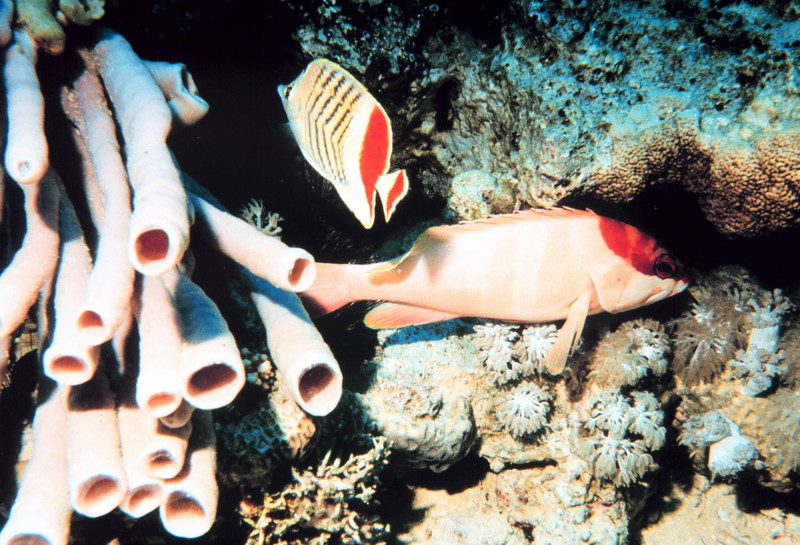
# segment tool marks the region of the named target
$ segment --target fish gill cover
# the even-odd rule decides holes
[[[0,193],[0,337],[3,374],[0,392],[0,545],[34,527],[46,543],[176,543],[193,534],[199,543],[301,544],[316,543],[612,544],[735,541],[790,543],[800,541],[797,509],[800,429],[797,226],[800,219],[800,8],[783,1],[509,1],[490,3],[354,0],[91,2],[0,1],[7,126],[6,169]],[[380,262],[401,255],[431,226],[550,206],[586,207],[647,232],[688,266],[693,280],[688,292],[629,313],[591,315],[562,375],[550,375],[543,365],[561,323],[523,324],[466,318],[373,333],[361,323],[365,308],[357,305],[311,323],[290,291],[311,278],[315,261]],[[280,126],[287,121],[275,87],[290,82],[314,58],[328,58],[354,75],[383,106],[394,131],[390,170],[407,168],[412,187],[391,219],[365,231]],[[89,156],[80,146],[102,122],[86,120],[87,107],[103,102],[121,174],[141,196],[159,192],[136,189],[136,155],[156,143],[166,171],[174,161],[198,182],[168,174],[180,210],[175,222],[148,224],[142,232],[140,274],[127,259],[129,226],[108,237],[102,207],[130,204],[130,196],[93,200]],[[150,86],[152,102],[128,114],[118,95],[135,87],[126,70],[115,91],[113,72],[135,57],[186,65],[143,64],[163,87]],[[123,260],[109,270],[124,289],[88,290],[65,263],[101,263],[101,239],[121,245]],[[63,333],[66,309],[92,294],[117,315],[116,328],[100,335],[100,322],[87,314],[81,337]],[[293,337],[313,340],[314,358],[289,366]],[[147,269],[183,252],[182,276]],[[23,275],[12,263],[31,254],[39,260]],[[199,369],[192,367],[212,345],[216,356]],[[256,271],[284,289],[270,288],[243,270]],[[42,284],[52,293],[28,313]],[[135,336],[119,343],[134,313]],[[139,118],[161,120],[145,130],[134,123]],[[38,369],[43,367],[64,385],[57,388]],[[112,44],[124,50],[125,58],[107,56]],[[160,364],[184,362],[183,375]],[[241,211],[250,228],[223,210]],[[77,347],[56,340],[95,339]],[[12,326],[2,320],[23,306]],[[323,410],[312,399],[328,391]],[[258,239],[258,249],[233,243]]]

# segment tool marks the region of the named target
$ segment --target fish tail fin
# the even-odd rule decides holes
[[[405,168],[397,171],[380,176],[376,183],[376,190],[380,197],[385,219],[388,222],[395,210],[397,205],[404,197],[407,193],[409,188],[409,183]]]
[[[349,275],[352,265],[342,264],[316,263],[316,279],[311,287],[299,294],[310,315],[314,317],[330,313],[358,299],[353,294],[346,279]]]

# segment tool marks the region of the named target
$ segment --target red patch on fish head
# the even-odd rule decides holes
[[[375,188],[378,178],[388,170],[388,163],[390,142],[389,128],[386,116],[377,106],[372,111],[366,129],[362,146],[359,166],[364,187],[370,207],[374,206],[374,200]]]
[[[654,240],[634,227],[608,218],[599,218],[599,224],[600,232],[608,248],[613,252],[627,261],[635,269],[642,274],[654,275],[653,263],[656,257],[655,253],[656,245]]]

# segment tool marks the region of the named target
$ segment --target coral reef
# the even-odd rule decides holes
[[[557,326],[457,320],[395,330],[365,331],[346,310],[319,323],[328,347],[293,293],[306,285],[316,269],[312,255],[276,240],[278,235],[346,262],[366,257],[388,236],[373,261],[398,256],[425,228],[538,206],[621,203],[696,206],[720,234],[757,238],[800,225],[798,72],[800,9],[774,0],[664,2],[515,0],[480,4],[335,0],[256,3],[169,0],[142,7],[127,1],[0,1],[7,140],[0,189],[0,417],[3,496],[0,500],[0,545],[34,532],[41,542],[66,543],[71,520],[74,542],[164,543],[209,532],[204,540],[258,544],[342,543],[603,544],[737,541],[792,543],[800,539],[796,503],[800,469],[800,325],[792,246],[763,237],[771,262],[734,265],[753,243],[736,238],[728,247],[708,249],[689,294],[628,314],[592,316],[562,376],[545,373],[543,361],[555,342]],[[283,120],[274,86],[307,65],[309,57],[330,57],[373,89],[392,121],[397,164],[410,165],[412,188],[395,221],[340,244],[338,225],[320,234],[317,221],[330,215],[329,195],[294,192],[308,176],[301,158],[263,136]],[[184,59],[194,70],[222,72],[207,130],[206,105],[185,65],[141,61],[135,51]],[[178,166],[178,161],[217,187],[230,203],[250,201],[236,217]],[[125,35],[90,27],[106,10]],[[243,134],[246,123],[258,125],[258,138]],[[624,216],[651,212],[610,206]],[[272,200],[282,190],[291,206]],[[17,461],[17,487],[8,477]]]
[[[294,483],[275,494],[266,495],[261,506],[251,505],[243,503],[240,507],[245,522],[254,528],[246,543],[250,545],[298,545],[302,543],[328,543],[332,536],[337,536],[341,543],[350,544],[367,542],[381,545],[389,535],[389,527],[379,522],[374,515],[376,504],[375,496],[380,474],[388,460],[389,450],[383,439],[376,439],[372,449],[363,454],[350,456],[344,463],[338,458],[331,462],[329,453],[314,470],[293,471]]]
[[[422,5],[382,10],[370,1],[325,5],[322,24],[308,19],[296,34],[307,55],[331,57],[380,84],[407,86],[412,98],[392,106],[401,112],[401,129],[408,133],[406,153],[438,165],[421,173],[429,191],[450,198],[452,215],[464,220],[513,210],[521,204],[549,206],[571,194],[585,192],[619,202],[632,200],[654,184],[691,194],[711,222],[725,235],[752,236],[797,225],[800,215],[797,203],[798,115],[797,84],[793,66],[797,63],[796,12],[773,9],[755,2],[724,5],[693,1],[682,10],[670,4],[611,1],[588,7],[583,2],[514,1],[486,9],[481,21],[451,26],[444,33],[429,30],[443,17],[464,18],[459,7],[446,3],[434,14]],[[353,20],[374,20],[371,33],[354,32]],[[417,79],[408,82],[400,67],[416,67]],[[332,25],[323,22],[334,16],[349,23]],[[405,29],[387,39],[385,28]]]

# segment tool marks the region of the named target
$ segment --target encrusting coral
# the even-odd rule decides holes
[[[0,543],[15,543],[32,536],[46,544],[66,543],[72,510],[93,518],[119,508],[135,518],[157,509],[166,531],[181,537],[196,537],[209,531],[216,517],[217,501],[215,434],[209,410],[229,404],[244,385],[246,372],[235,340],[215,303],[189,278],[196,263],[188,250],[190,221],[197,214],[212,245],[234,260],[255,285],[253,294],[271,292],[273,299],[265,326],[271,350],[286,381],[281,398],[278,425],[290,429],[290,412],[302,413],[296,402],[319,415],[333,410],[341,393],[339,367],[309,321],[281,319],[281,311],[294,315],[300,303],[278,288],[297,291],[314,279],[314,260],[307,252],[290,248],[259,228],[228,214],[180,171],[165,141],[174,126],[186,126],[200,119],[208,109],[184,66],[142,62],[122,36],[106,28],[79,35],[77,47],[66,47],[67,22],[88,25],[103,14],[103,3],[62,0],[53,14],[51,2],[21,1],[16,3],[18,27],[6,52],[3,69],[8,99],[8,139],[5,150],[6,170],[22,191],[24,203],[12,197],[0,209],[8,213],[6,226],[26,223],[27,228],[16,251],[0,277],[0,383],[6,385],[10,367],[17,365],[11,342],[41,292],[38,331],[42,368],[30,456],[17,496],[0,535]],[[81,167],[82,185],[61,181],[50,161],[44,130],[46,101],[36,74],[37,50],[60,54],[80,69],[61,85],[61,107],[70,122]],[[317,338],[313,355],[292,341],[294,334]],[[74,211],[71,198],[85,198],[88,220]],[[314,425],[297,432],[307,442]],[[123,349],[128,337],[138,339],[131,350]],[[271,256],[257,263],[251,256]]]

